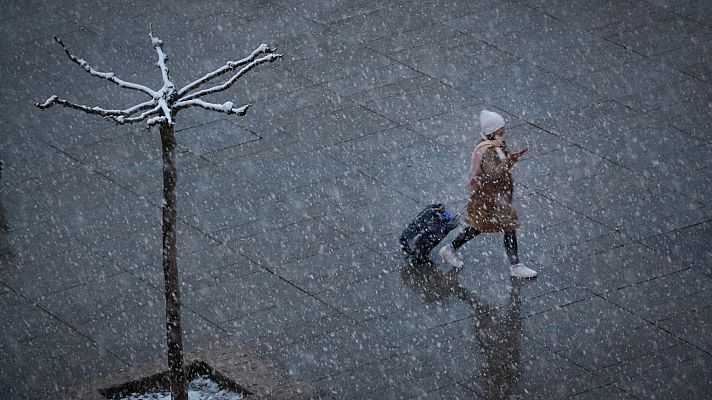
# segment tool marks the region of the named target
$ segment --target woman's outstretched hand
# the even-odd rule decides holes
[[[528,148],[525,148],[525,149],[515,152],[511,153],[510,155],[510,159],[512,159],[514,161],[518,161],[518,159],[524,155],[528,150]]]

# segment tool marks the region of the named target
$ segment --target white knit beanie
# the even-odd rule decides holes
[[[485,136],[491,134],[501,128],[505,126],[505,122],[504,118],[500,115],[498,113],[486,110],[481,110],[479,121],[480,125],[480,133]]]

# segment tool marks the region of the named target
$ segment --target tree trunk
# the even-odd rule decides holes
[[[180,284],[177,263],[176,230],[177,211],[176,206],[176,182],[177,178],[176,159],[176,144],[173,124],[161,123],[160,128],[163,162],[163,194],[162,217],[163,245],[162,250],[165,287],[167,347],[172,400],[188,400],[187,391],[187,381],[184,368],[181,319],[181,307]]]

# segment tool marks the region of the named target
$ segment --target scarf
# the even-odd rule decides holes
[[[471,166],[469,178],[470,181],[476,177],[480,173],[482,159],[487,149],[494,147],[500,160],[505,160],[507,157],[506,145],[504,141],[491,139],[483,136],[472,152],[471,159]]]

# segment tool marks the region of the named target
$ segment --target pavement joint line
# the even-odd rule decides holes
[[[712,352],[711,352],[696,344],[686,339],[681,335],[675,334],[674,332],[670,331],[663,326],[658,323],[663,321],[658,321],[652,324],[657,328],[669,334],[673,337],[690,346],[691,346],[708,355],[708,356],[712,356]],[[691,314],[707,308],[700,308],[702,309],[695,310],[687,314]]]
[[[90,337],[85,334],[68,322],[59,317],[41,305],[24,294],[6,285],[13,292],[18,296],[24,298],[27,303],[37,308],[67,328],[71,331],[87,340],[94,345],[97,349],[101,349],[112,356],[124,363],[130,365],[127,361],[103,346],[102,346]],[[39,335],[26,340],[29,341],[51,335],[50,333],[45,335]]]
[[[687,229],[693,228],[712,222],[712,217],[710,217],[710,218],[700,222],[693,223],[687,226],[679,228],[666,232],[658,234],[645,238],[646,240],[649,239],[656,238],[664,235],[668,235],[677,233]]]
[[[633,329],[639,329],[643,326],[651,326],[665,332],[684,343],[694,347],[707,354],[712,356],[712,353],[697,345],[689,341],[682,336],[674,333],[668,330],[658,323],[662,321],[651,321],[626,308],[611,301],[604,296],[596,295],[597,297],[601,298],[606,302],[626,311],[647,323],[647,325],[643,325]],[[653,354],[661,350],[662,349],[657,349],[654,351],[643,354],[599,369],[607,368],[611,366],[620,364]],[[664,348],[663,350],[678,346],[678,343]],[[697,312],[700,310],[695,310],[691,312]],[[669,318],[672,319],[680,315]]]

